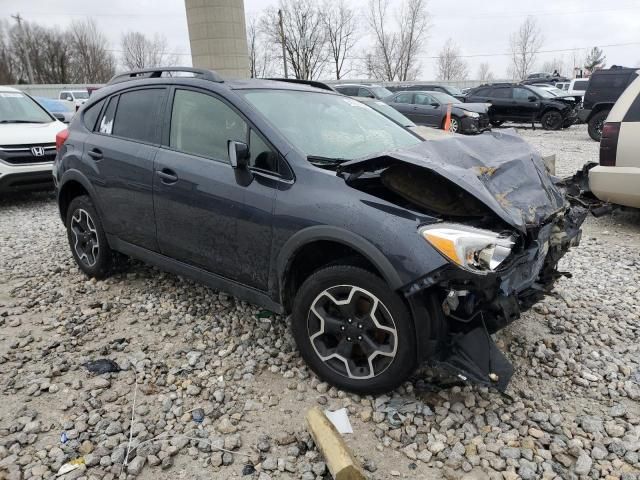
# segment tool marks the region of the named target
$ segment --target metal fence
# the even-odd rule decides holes
[[[103,84],[21,84],[17,85],[8,85],[11,87],[25,92],[33,96],[37,96],[56,99],[59,98],[60,91],[65,90],[82,90],[88,87],[99,87]]]

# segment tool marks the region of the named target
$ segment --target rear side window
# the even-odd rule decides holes
[[[149,143],[159,143],[159,137],[160,133],[157,127],[157,121],[159,116],[165,91],[165,89],[151,89],[135,90],[121,94],[119,101],[112,131],[113,135]]]
[[[492,91],[490,96],[496,98],[510,98],[511,96],[511,88],[494,88]]]
[[[628,73],[620,74],[609,74],[595,75],[590,79],[591,85],[595,88],[614,88],[619,89],[624,87],[628,84],[629,75]]]
[[[587,80],[581,80],[579,81],[575,81],[573,87],[574,90],[586,90],[589,81]]]
[[[97,120],[100,113],[105,102],[105,98],[84,110],[83,117],[84,124],[88,130],[92,131],[95,129]]]
[[[358,87],[336,87],[337,90],[341,93],[348,96],[356,96],[358,92]]]
[[[476,96],[489,96],[489,92],[492,90],[489,88],[481,88],[471,93],[471,95]]]
[[[209,95],[187,90],[176,90],[172,109],[170,139],[170,147],[183,152],[229,162],[228,153],[228,142],[232,140],[247,143],[247,125],[241,117],[230,107],[220,100]],[[257,162],[258,151],[253,161]],[[257,146],[257,151],[261,148]]]

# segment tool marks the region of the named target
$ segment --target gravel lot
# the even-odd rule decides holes
[[[421,479],[554,479],[595,478],[638,480],[640,473],[640,213],[620,211],[601,219],[587,219],[582,245],[565,257],[561,269],[573,272],[573,278],[559,281],[555,294],[497,336],[516,368],[507,396],[476,387],[437,387],[427,369],[389,396],[360,397],[329,388],[308,371],[293,348],[285,320],[202,286],[132,261],[106,282],[88,281],[73,264],[53,198],[45,193],[0,200],[0,479],[51,478],[65,462],[82,457],[82,466],[60,478],[105,479],[132,477],[143,479],[312,479],[331,478],[304,428],[304,411],[315,404],[331,410],[347,406],[355,433],[347,439],[372,479],[404,478]],[[596,160],[598,145],[590,140],[583,125],[560,132],[519,129],[542,153],[556,153],[558,174],[570,174],[588,160]],[[83,363],[100,358],[114,359],[123,371],[97,376],[88,373]],[[133,446],[128,468],[123,468],[130,432]],[[136,400],[133,425],[130,430],[134,395]],[[192,420],[200,413],[204,412],[203,423]]]

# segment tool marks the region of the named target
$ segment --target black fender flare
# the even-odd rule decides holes
[[[57,202],[59,211],[63,224],[66,220],[63,215],[60,198],[62,192],[64,191],[65,187],[69,182],[74,181],[80,184],[87,191],[95,206],[101,218],[104,218],[102,210],[97,199],[97,195],[94,187],[84,174],[82,174],[79,170],[71,169],[64,172],[58,184],[57,191]]]
[[[404,286],[396,270],[391,263],[381,251],[369,241],[358,235],[343,228],[331,226],[311,226],[297,232],[289,238],[280,250],[276,261],[276,265],[279,285],[279,291],[281,298],[284,292],[285,278],[287,271],[300,248],[315,241],[333,241],[352,248],[370,261],[382,275],[392,290],[396,290]]]

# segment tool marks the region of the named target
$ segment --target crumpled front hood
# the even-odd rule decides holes
[[[568,204],[563,194],[555,185],[546,170],[541,155],[512,130],[497,132],[488,132],[475,137],[453,136],[448,139],[424,142],[408,149],[386,152],[378,156],[346,162],[338,166],[338,174],[380,170],[394,165],[405,164],[422,167],[444,178],[460,187],[484,204],[506,222],[522,232],[526,232],[527,226],[536,226],[558,211],[565,208]],[[426,190],[430,185],[423,185]]]

